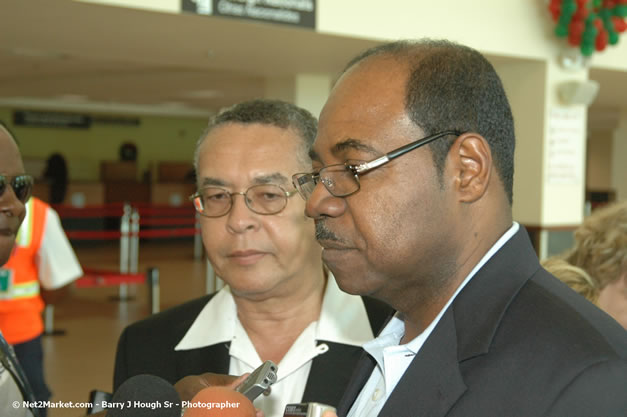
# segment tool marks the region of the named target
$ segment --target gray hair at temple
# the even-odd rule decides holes
[[[197,143],[194,158],[194,166],[197,172],[198,166],[199,148],[204,140],[213,129],[219,126],[230,123],[239,124],[252,124],[256,123],[270,125],[285,129],[292,129],[302,141],[297,157],[304,166],[311,163],[308,153],[316,136],[317,130],[317,119],[308,111],[293,104],[279,100],[263,99],[256,99],[236,104],[223,109],[210,119],[209,123]]]

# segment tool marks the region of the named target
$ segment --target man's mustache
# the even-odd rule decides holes
[[[326,240],[330,241],[343,242],[340,238],[328,229],[322,220],[315,220],[315,232],[317,240]]]

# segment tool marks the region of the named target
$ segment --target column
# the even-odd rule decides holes
[[[325,103],[331,88],[331,76],[327,74],[312,74],[302,73],[294,76],[269,78],[266,81],[266,93],[264,97],[284,100],[295,104],[310,111],[315,117],[319,117],[320,112]]]

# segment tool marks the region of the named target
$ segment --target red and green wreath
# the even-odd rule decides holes
[[[613,45],[618,44],[619,34],[627,30],[627,23],[625,19],[627,15],[627,0],[551,0],[548,7],[556,24],[555,33],[558,37],[567,37],[569,44],[580,49],[583,56],[591,56],[595,50],[600,51],[604,50],[608,44]]]

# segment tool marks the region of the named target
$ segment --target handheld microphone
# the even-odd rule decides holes
[[[199,391],[190,401],[183,401],[182,404],[185,411],[183,417],[255,417],[256,413],[255,408],[250,400],[243,394],[229,388],[218,386],[212,386]]]
[[[153,375],[137,375],[130,378],[122,384],[114,394],[110,403],[103,401],[103,407],[107,409],[107,417],[181,417],[181,400],[178,394],[172,385],[163,379]]]

